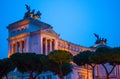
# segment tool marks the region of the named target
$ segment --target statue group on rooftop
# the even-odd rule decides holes
[[[31,12],[30,6],[29,6],[26,4],[25,4],[27,11],[24,16],[24,18],[31,18],[29,17],[36,19],[40,18],[41,14],[40,11],[37,11],[37,13],[35,13],[35,9],[34,8]]]
[[[102,38],[98,36],[100,35],[97,35],[95,32],[94,35],[97,39],[95,43],[96,44],[106,44],[107,43],[107,39],[106,38]]]

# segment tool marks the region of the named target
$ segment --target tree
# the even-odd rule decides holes
[[[0,79],[2,79],[3,75],[3,69],[4,67],[3,62],[0,58]]]
[[[60,74],[60,65],[57,63],[53,61],[49,60],[48,66],[48,70],[49,70],[55,74],[55,75]],[[64,63],[62,66],[62,75],[65,76],[69,74],[71,71],[72,73],[72,65],[69,63]]]
[[[119,66],[120,62],[120,47],[115,47],[111,49],[111,51],[114,55],[111,56],[111,61],[108,63],[114,64],[118,64]]]
[[[118,62],[120,62],[120,49],[116,48],[115,48],[101,47],[97,49],[94,55],[94,58],[98,58],[97,59],[97,64],[101,64],[105,70],[106,74],[106,78],[109,79],[109,75],[111,74]],[[113,67],[110,69],[106,68],[109,66],[105,64],[107,64],[107,63]],[[92,59],[94,60],[96,59]]]
[[[48,65],[49,61],[48,60],[48,56],[42,54],[38,54],[37,56],[40,61],[41,61],[42,65],[42,71],[44,72],[48,71]]]
[[[56,50],[50,53],[50,54],[48,55],[49,61],[50,62],[49,65],[50,65],[50,68],[49,69],[50,69],[50,71],[54,72],[56,74],[59,76],[60,79],[63,79],[65,75],[69,74],[72,71],[72,66],[70,65],[70,61],[72,61],[72,54],[70,52],[64,51],[63,50]],[[64,70],[64,69],[66,69]],[[66,71],[65,71],[66,70]]]
[[[72,73],[72,65],[69,63],[64,63],[62,66],[62,70],[63,76],[65,76],[69,74],[71,71]]]
[[[40,59],[40,54],[39,56],[34,53],[29,53],[31,52],[27,53],[16,53],[14,54],[10,57],[15,64],[18,70],[19,71],[23,73],[26,72],[29,74],[30,79],[36,79],[37,76],[43,71],[43,67],[42,63]]]
[[[82,66],[87,64],[87,65],[91,66],[92,70],[93,79],[94,79],[94,71],[96,64],[95,65],[96,60],[91,60],[90,58],[94,53],[95,52],[88,51],[85,51],[81,52],[73,57],[74,64],[75,62],[78,66]]]
[[[0,61],[0,75],[1,77],[6,76],[6,79],[8,79],[8,78],[7,74],[12,71],[13,71],[15,67],[13,63],[10,58],[5,58],[1,60]]]

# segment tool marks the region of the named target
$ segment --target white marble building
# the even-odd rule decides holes
[[[54,50],[65,50],[70,52],[74,55],[75,55],[82,51],[86,50],[90,50],[90,48],[85,47],[68,42],[64,40],[60,39],[59,34],[56,33],[53,29],[51,25],[47,24],[36,19],[32,18],[28,17],[30,18],[25,18],[21,20],[8,25],[8,27],[7,27],[9,32],[8,43],[8,57],[16,52],[34,52],[38,54],[43,54],[47,55],[49,53]],[[83,67],[79,67],[75,66],[73,69],[73,71],[69,77],[69,78],[66,77],[66,79],[80,79],[78,78],[83,79],[87,79],[88,75],[89,77],[89,79],[91,79],[91,70],[87,70],[87,69]],[[88,73],[87,75],[85,74]]]
[[[46,23],[42,22],[36,18],[39,18],[41,14],[39,11],[36,15],[31,13],[29,6],[26,6],[28,11],[28,12],[25,13],[24,19],[21,20],[8,25],[7,28],[9,33],[8,42],[8,57],[16,52],[21,52],[19,53],[28,52],[34,52],[38,54],[44,54],[46,55],[50,53],[51,51],[56,50],[64,50],[68,51],[74,55],[78,54],[83,51],[88,50],[92,51],[97,50],[95,49],[101,46],[104,46],[105,42],[105,40],[101,41],[100,40],[100,44],[98,43],[99,41],[96,41],[97,44],[91,48],[89,48],[75,44],[72,43],[64,40],[59,37],[61,36],[54,31],[52,26]],[[74,67],[72,73],[65,77],[65,79],[92,79],[92,71],[86,67],[79,67],[73,64]],[[58,77],[52,73],[50,72],[46,72],[48,73],[43,73],[37,78],[40,79],[58,79]],[[97,66],[95,70],[95,76],[99,77],[99,79],[104,79],[105,75],[105,70],[102,70],[101,66]],[[111,79],[120,79],[120,68],[118,65],[113,72],[111,76]],[[22,79],[17,77],[15,79]],[[13,79],[13,78],[12,77],[8,79]],[[96,37],[98,37],[97,34]],[[11,73],[14,74],[14,73],[15,72]],[[15,74],[17,74],[16,71]],[[18,75],[20,75],[19,72]]]

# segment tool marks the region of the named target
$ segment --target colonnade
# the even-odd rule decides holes
[[[118,64],[115,68],[115,75],[116,75],[118,79],[120,79],[120,66]]]
[[[41,53],[47,55],[47,54],[55,49],[55,40],[53,39],[44,38],[43,37],[42,42],[41,51],[42,49]],[[26,44],[25,46],[25,40],[21,40],[21,41],[14,42],[10,45],[13,45],[11,47],[12,49],[11,50],[12,54],[16,52],[25,52],[26,46],[25,48]]]
[[[46,55],[50,52],[54,50],[55,45],[55,41],[56,40],[52,39],[43,38],[42,43],[42,53]]]
[[[19,52],[24,52],[25,45],[25,41],[23,39],[22,41],[18,41],[12,44],[12,53]]]

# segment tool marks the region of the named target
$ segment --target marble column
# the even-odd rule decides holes
[[[55,42],[56,41],[52,40],[52,51],[54,51],[55,47]]]
[[[16,52],[16,43],[13,43],[12,46],[12,54]]]
[[[25,42],[25,52],[30,52],[30,36],[27,36]]]
[[[15,44],[15,53],[18,52],[17,49],[17,41]]]
[[[22,51],[26,52],[26,40],[24,38],[24,50]]]
[[[12,52],[11,45],[12,47],[10,40],[8,43],[8,58],[12,53]]]
[[[47,44],[47,39],[46,37],[45,44],[45,54],[46,56],[48,52],[47,49],[48,51]]]
[[[11,54],[15,53],[13,52],[14,48],[14,44],[11,44],[10,49],[10,54]]]
[[[43,54],[43,38],[41,36],[40,41],[40,54]]]
[[[42,48],[42,54],[44,54],[45,56],[46,52],[46,38],[43,38],[42,41],[42,45],[41,50]]]
[[[118,66],[118,78],[120,79],[120,65],[116,65]]]
[[[20,52],[20,42],[18,40],[17,45],[17,52]]]
[[[19,41],[20,47],[20,53],[22,53],[22,41]]]
[[[50,48],[50,40],[51,39],[47,40],[47,55],[49,53],[51,49]]]
[[[23,39],[22,44],[22,52],[24,52],[25,47],[25,43]]]
[[[50,52],[53,51],[52,48],[52,40],[50,40]]]

